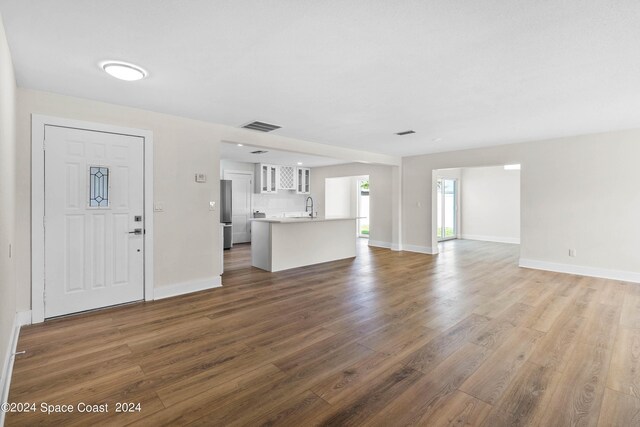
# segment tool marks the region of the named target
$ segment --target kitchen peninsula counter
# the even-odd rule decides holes
[[[356,217],[342,218],[278,217],[276,218],[258,218],[252,219],[251,234],[251,243],[252,263],[254,267],[273,272],[347,258],[352,258],[356,256]]]

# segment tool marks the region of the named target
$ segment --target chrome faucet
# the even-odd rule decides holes
[[[309,216],[313,218],[314,207],[314,203],[313,200],[311,196],[308,196],[306,200],[305,213],[309,213]],[[310,206],[309,204],[310,201]]]

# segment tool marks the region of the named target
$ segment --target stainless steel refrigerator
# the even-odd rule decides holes
[[[220,180],[220,221],[224,226],[224,240],[223,245],[224,249],[230,249],[232,246],[232,237],[233,233],[232,228],[232,180]]]

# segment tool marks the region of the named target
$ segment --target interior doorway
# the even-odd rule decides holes
[[[454,251],[461,248],[481,247],[480,243],[472,242],[485,242],[483,247],[487,250],[516,251],[520,248],[501,247],[500,244],[519,245],[520,238],[520,164],[510,164],[508,165],[482,166],[440,169],[432,171],[432,216],[431,253],[439,253],[445,251]]]
[[[232,180],[232,207],[231,211],[232,227],[232,243],[234,244],[251,242],[251,226],[252,202],[253,180],[253,173],[245,171],[224,171],[224,180]]]

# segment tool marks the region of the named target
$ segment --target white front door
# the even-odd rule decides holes
[[[45,129],[45,318],[140,300],[144,298],[144,163],[143,138],[117,134],[47,125]]]
[[[225,172],[225,179],[232,180],[232,217],[233,243],[243,243],[251,241],[250,219],[251,217],[251,199],[253,187],[252,184],[252,173],[247,173]]]

